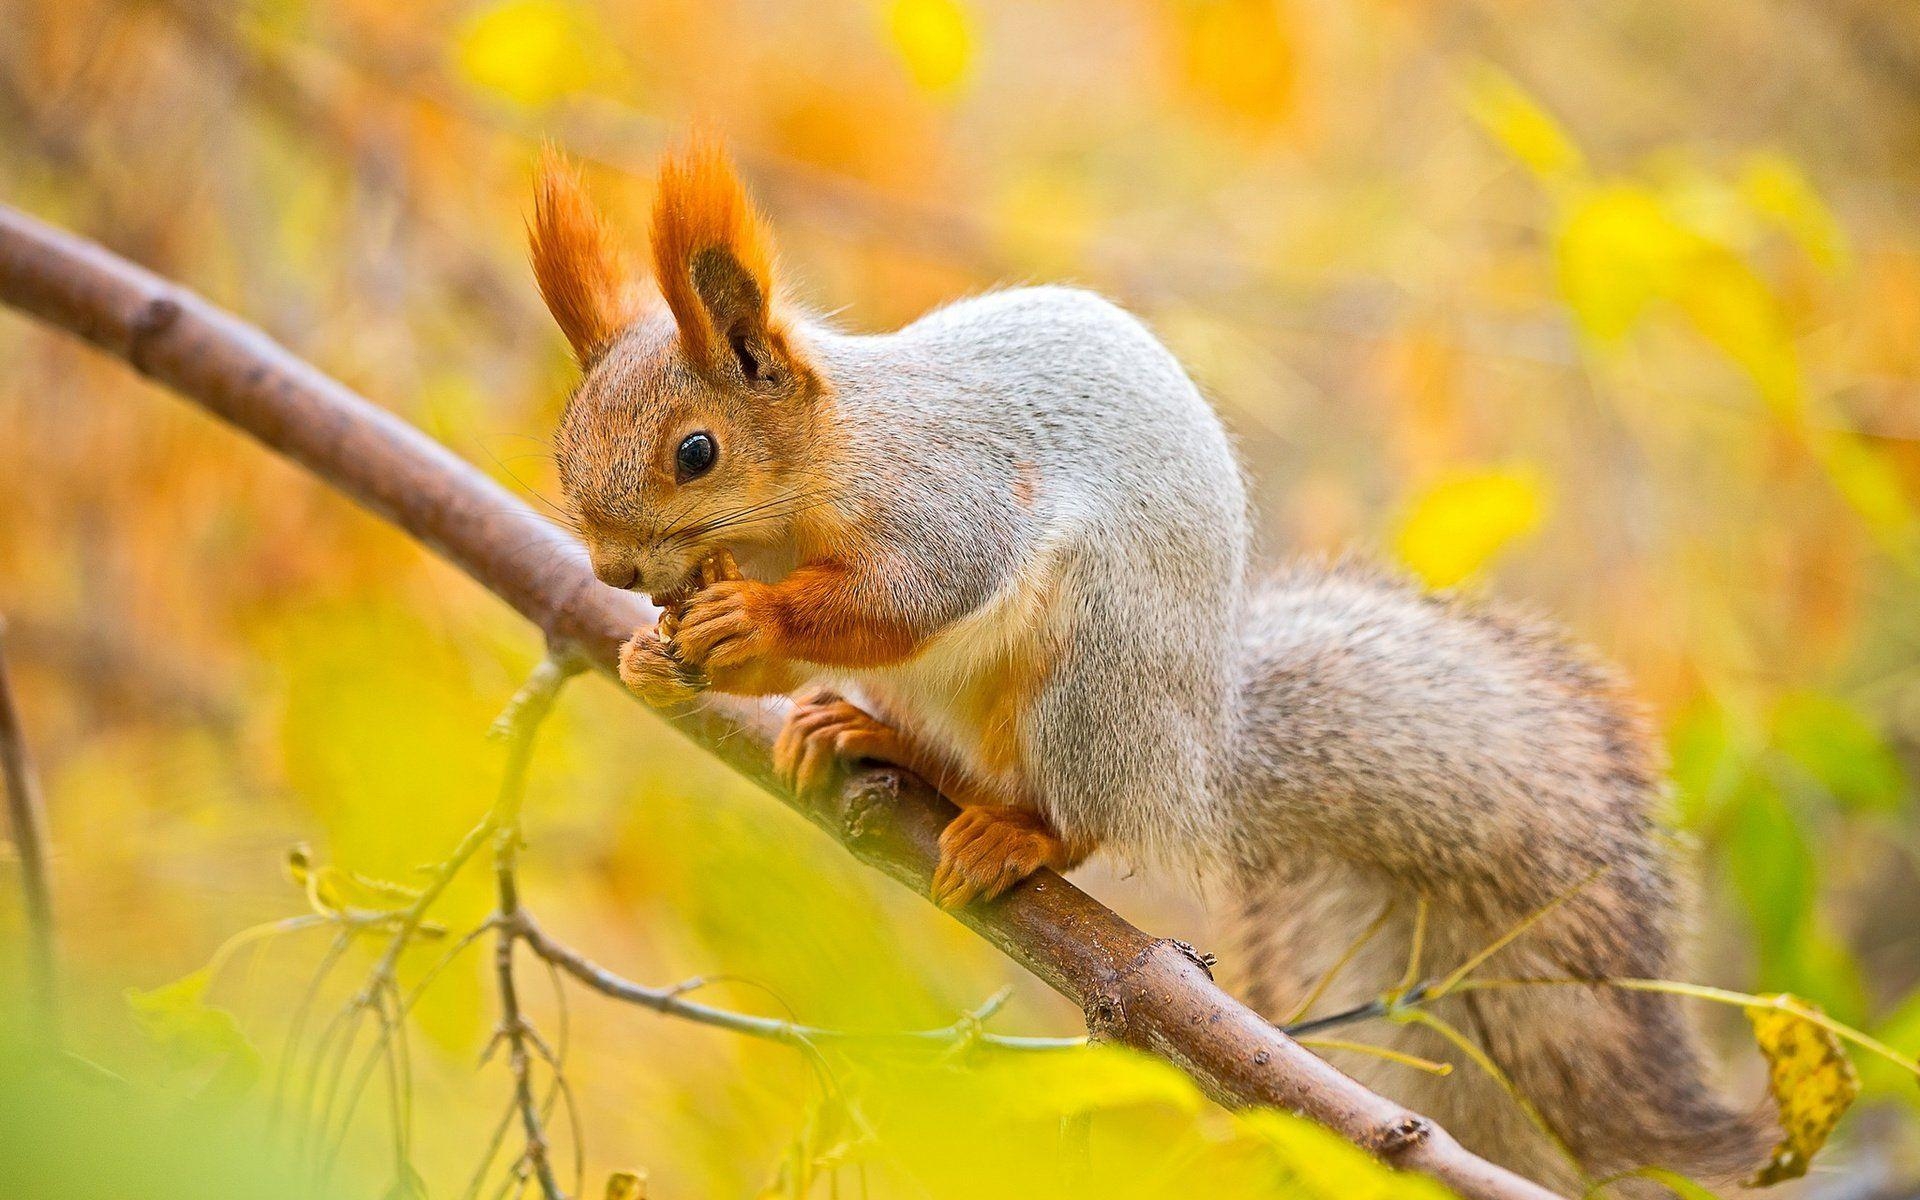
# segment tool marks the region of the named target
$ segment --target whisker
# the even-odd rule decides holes
[[[663,542],[679,545],[714,533],[785,518],[832,502],[839,494],[832,489],[814,489],[785,494],[760,503],[733,510],[683,528],[673,530],[663,537]]]
[[[527,483],[504,461],[487,446],[484,438],[478,441],[480,447],[494,464],[525,493],[570,522],[574,520],[573,516],[564,506],[557,504]],[[578,532],[577,526],[568,526]],[[531,455],[523,455],[517,457],[527,457]]]
[[[700,536],[717,524],[723,524],[738,517],[763,510],[788,501],[801,493],[790,492],[761,503],[730,511],[694,524],[669,527],[661,536],[662,543],[674,543]]]

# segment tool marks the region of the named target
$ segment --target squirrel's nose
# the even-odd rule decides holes
[[[631,590],[639,581],[639,570],[637,564],[628,556],[607,554],[594,550],[589,550],[593,573],[603,583],[619,590]]]

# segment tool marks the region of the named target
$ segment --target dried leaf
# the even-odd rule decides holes
[[[613,1172],[609,1179],[605,1194],[606,1200],[646,1200],[647,1192],[647,1178],[644,1172],[624,1171]]]
[[[1784,1136],[1767,1162],[1746,1184],[1760,1188],[1805,1175],[1813,1158],[1859,1093],[1859,1078],[1837,1035],[1783,1006],[1787,1002],[1812,1009],[1811,1003],[1782,994],[1764,998],[1770,1003],[1746,1007],[1759,1047],[1769,1062],[1769,1090],[1776,1100]]]

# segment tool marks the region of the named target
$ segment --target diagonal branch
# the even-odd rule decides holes
[[[95,245],[0,205],[0,301],[89,341],[258,439],[428,545],[538,626],[549,640],[611,675],[620,643],[655,615],[638,597],[598,585],[578,548],[509,493],[439,443],[330,378],[239,319]],[[1465,1150],[1437,1125],[1366,1089],[1293,1041],[1215,985],[1200,957],[1179,942],[1150,937],[1053,873],[1042,873],[998,901],[957,914],[971,929],[1084,1009],[1091,1035],[1126,1043],[1172,1061],[1223,1104],[1279,1106],[1311,1117],[1397,1166],[1430,1174],[1464,1195],[1489,1200],[1542,1199],[1551,1193]],[[677,729],[801,813],[865,862],[926,896],[937,857],[937,837],[955,808],[915,778],[884,767],[853,772],[833,796],[804,800],[783,790],[770,773],[768,755],[777,717],[763,707],[715,697],[693,711],[668,716]]]

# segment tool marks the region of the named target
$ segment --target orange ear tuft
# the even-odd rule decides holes
[[[701,142],[662,161],[652,219],[652,253],[657,283],[676,321],[688,356],[698,362],[706,361],[716,352],[716,342],[731,331],[716,328],[711,296],[703,298],[697,274],[712,251],[718,251],[746,288],[732,287],[730,299],[748,310],[727,315],[766,326],[772,289],[771,238],[722,148],[716,142]]]
[[[537,171],[533,215],[529,225],[530,257],[540,293],[583,366],[590,365],[606,347],[633,320],[637,312],[630,269],[611,232],[588,198],[577,169],[551,145],[543,147]]]

